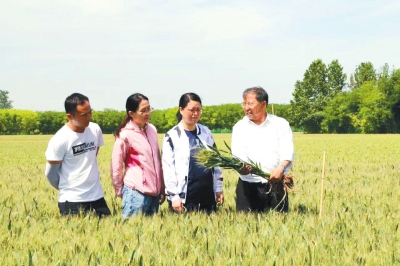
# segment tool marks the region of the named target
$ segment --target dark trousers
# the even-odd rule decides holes
[[[96,215],[100,217],[107,216],[111,215],[111,213],[104,198],[95,201],[87,202],[59,202],[58,205],[60,212],[60,214],[64,216],[67,215],[77,215],[81,213],[86,214],[90,212],[94,211]]]
[[[259,183],[253,183],[242,181],[239,177],[238,183],[236,189],[236,211],[245,211],[266,212],[270,210],[275,210],[281,212],[288,212],[289,208],[289,202],[288,195],[282,192],[270,191],[270,184],[258,182]]]

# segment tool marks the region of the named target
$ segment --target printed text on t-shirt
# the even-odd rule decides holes
[[[89,142],[91,143],[83,143],[72,147],[74,156],[82,154],[96,149],[94,142]]]

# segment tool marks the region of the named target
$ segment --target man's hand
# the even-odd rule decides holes
[[[181,199],[178,199],[172,202],[172,207],[174,211],[180,213],[184,211],[183,204]]]
[[[277,167],[270,172],[270,175],[269,182],[274,183],[281,182],[284,174],[284,170],[282,166],[280,165],[277,166]]]
[[[239,170],[239,173],[242,175],[247,175],[251,173],[252,171],[252,167],[249,165],[244,165],[246,166],[242,167],[243,168]]]

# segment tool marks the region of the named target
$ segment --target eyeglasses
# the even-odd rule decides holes
[[[153,107],[149,106],[147,107],[146,107],[141,110],[136,113],[138,113],[142,115],[147,114],[153,111],[154,109]]]
[[[253,108],[260,104],[259,102],[251,103],[247,102],[249,103],[241,103],[242,108],[248,108],[246,107],[250,108]]]
[[[197,114],[202,114],[202,109],[187,109],[187,110],[190,114],[199,113]]]

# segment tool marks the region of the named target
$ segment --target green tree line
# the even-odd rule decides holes
[[[67,118],[65,112],[47,111],[43,112],[26,110],[0,109],[0,134],[4,135],[23,134],[53,134],[67,122]],[[200,123],[206,125],[215,133],[230,133],[233,125],[245,115],[240,104],[224,104],[216,106],[203,106],[203,111]],[[112,134],[122,121],[127,112],[107,109],[102,111],[93,111],[92,121],[98,123],[102,129],[103,133]],[[164,133],[177,124],[176,115],[178,107],[162,110],[154,110],[151,115],[150,122],[155,125],[159,133]],[[282,116],[286,116],[290,110],[289,105],[284,105],[274,104],[274,112],[280,112]],[[272,112],[272,105],[269,105],[269,112]]]
[[[295,83],[293,97],[289,104],[269,104],[267,112],[276,114],[287,119],[290,123],[294,131],[302,131],[306,133],[400,133],[400,69],[392,69],[386,64],[377,71],[371,62],[365,62],[358,65],[347,83],[347,75],[343,73],[343,68],[337,60],[333,60],[330,64],[326,65],[320,58],[312,62],[304,74],[303,80],[299,80]],[[23,110],[13,110],[7,91],[0,91],[0,134],[54,134],[67,120],[65,113],[52,111],[42,112]],[[215,133],[229,133],[236,122],[242,118],[244,114],[240,104],[224,104],[216,106],[203,106],[203,113],[200,122],[208,127]],[[125,116],[125,112],[109,109],[101,111],[94,111],[92,121],[100,125],[104,133],[113,133]],[[176,114],[178,107],[161,110],[152,111],[150,122],[155,125],[160,133],[166,132],[176,124]]]

